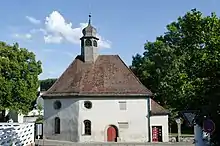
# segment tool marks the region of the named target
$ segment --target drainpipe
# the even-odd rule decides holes
[[[148,97],[147,100],[147,107],[148,117],[147,115],[148,119],[148,142],[151,142],[151,132],[150,119],[151,115],[150,114],[150,97]]]

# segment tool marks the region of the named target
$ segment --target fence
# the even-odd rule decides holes
[[[14,146],[12,145],[21,146],[25,146],[34,144],[34,123],[0,123],[0,146]]]

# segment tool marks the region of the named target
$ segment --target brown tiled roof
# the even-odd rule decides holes
[[[151,115],[165,115],[169,114],[169,111],[160,105],[152,99],[151,100]]]
[[[99,55],[94,63],[86,63],[82,61],[81,56],[77,56],[75,59],[66,70],[47,92],[42,97],[63,96],[111,96],[115,96],[119,95],[120,96],[124,95],[127,96],[131,95],[138,96],[150,96],[152,95],[151,91],[146,88],[120,58],[118,55]]]

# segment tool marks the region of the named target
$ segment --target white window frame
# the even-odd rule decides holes
[[[125,101],[119,101],[119,109],[122,110],[127,110],[127,102]]]

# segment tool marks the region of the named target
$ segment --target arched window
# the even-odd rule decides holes
[[[92,46],[92,41],[88,39],[86,39],[85,44],[87,46]]]
[[[93,42],[93,46],[97,47],[97,41],[95,39]]]
[[[84,134],[87,135],[91,135],[91,121],[89,120],[84,120]]]
[[[61,118],[57,117],[55,119],[55,134],[60,134],[60,119]]]

